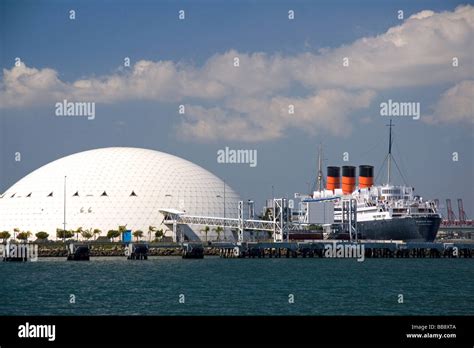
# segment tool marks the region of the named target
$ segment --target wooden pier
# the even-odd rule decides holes
[[[413,243],[374,241],[351,242],[343,241],[327,241],[295,243],[290,242],[274,243],[251,243],[215,245],[219,250],[220,257],[225,258],[293,258],[299,257],[306,258],[320,258],[337,257],[346,258],[345,251],[348,250],[359,251],[359,257],[368,258],[472,258],[474,255],[474,243]],[[357,255],[353,253],[350,257],[356,257]]]
[[[68,250],[67,261],[89,261],[90,259],[90,249],[89,245],[77,244],[71,243],[69,246]]]
[[[448,242],[432,242],[372,241],[363,241],[353,242],[341,240],[317,240],[301,242],[292,241],[288,242],[246,242],[242,243],[226,242],[203,243],[199,242],[171,243],[129,243],[124,245],[123,254],[130,260],[147,260],[150,255],[156,255],[156,249],[173,251],[170,255],[181,255],[183,259],[201,259],[208,255],[215,255],[224,258],[356,258],[446,258],[474,258],[474,243],[468,241]],[[70,243],[68,249],[68,260],[89,260],[92,245]],[[97,246],[102,243],[93,243]]]

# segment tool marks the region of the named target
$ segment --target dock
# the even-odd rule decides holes
[[[459,258],[467,259],[474,257],[474,241],[467,240],[458,240],[430,242],[414,242],[363,240],[356,241],[338,240],[320,240],[279,242],[267,241],[243,242],[227,241],[213,242],[187,241],[183,243],[169,242],[147,242],[121,243],[105,242],[79,243],[71,242],[67,246],[65,251],[63,244],[54,244],[53,251],[62,251],[56,255],[45,255],[49,256],[62,256],[66,252],[68,261],[88,261],[92,257],[122,256],[130,260],[147,260],[151,256],[180,256],[184,259],[200,259],[211,256],[217,256],[223,258],[360,258]],[[41,253],[37,245],[28,245],[30,252],[18,252],[24,250],[14,245],[0,245],[2,261],[35,261]]]
[[[474,255],[474,243],[445,243],[411,242],[407,243],[403,242],[383,241],[363,241],[355,242],[331,240],[320,240],[322,241],[302,242],[287,242],[275,243],[271,242],[263,243],[217,243],[214,247],[218,248],[220,257],[225,258],[294,258],[298,257],[307,258],[348,258],[352,257],[373,258],[472,258]]]

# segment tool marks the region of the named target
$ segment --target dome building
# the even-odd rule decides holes
[[[0,195],[0,231],[12,231],[16,228],[34,233],[41,231],[49,233],[49,239],[56,239],[56,229],[63,229],[66,214],[66,230],[75,230],[80,227],[84,229],[100,229],[102,237],[106,235],[108,230],[117,230],[120,224],[133,231],[140,230],[144,231],[144,239],[149,239],[148,230],[151,225],[166,232],[166,236],[172,236],[169,228],[163,224],[161,209],[171,209],[183,211],[191,215],[226,217],[236,218],[239,196],[219,178],[196,164],[172,155],[152,150],[137,148],[113,147],[91,150],[78,153],[56,160],[37,169],[20,180]],[[189,240],[204,239],[203,226],[186,226],[181,226]],[[212,228],[207,237],[212,238]]]

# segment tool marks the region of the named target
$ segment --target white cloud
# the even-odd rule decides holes
[[[349,117],[352,111],[362,108],[367,108],[375,95],[374,91],[350,92],[339,89],[326,89],[306,98],[275,97],[271,98],[250,98],[246,97],[229,100],[224,107],[205,108],[201,106],[187,105],[185,114],[178,130],[182,136],[196,140],[203,141],[219,139],[253,142],[276,139],[282,137],[287,129],[300,129],[310,134],[314,134],[319,131],[343,136],[348,134],[351,130],[351,123]],[[289,113],[289,105],[294,105],[294,114]]]
[[[295,71],[299,72],[298,79],[309,86],[348,86],[352,88],[362,88],[385,89],[400,87],[425,86],[439,83],[456,82],[463,78],[474,77],[474,58],[472,54],[474,47],[474,7],[470,6],[459,7],[453,12],[443,12],[429,16],[423,15],[412,17],[399,26],[390,28],[386,33],[373,37],[359,39],[350,45],[344,46],[331,50],[319,55],[308,54],[303,57],[295,57],[294,62]],[[350,66],[343,70],[341,66],[343,57],[348,57],[350,61]],[[458,57],[461,66],[452,68],[452,57]]]
[[[58,79],[56,70],[46,68],[40,70],[26,67],[23,63],[19,66],[15,67],[10,70],[4,69],[4,73],[3,80],[0,86],[0,107],[19,107],[49,100],[54,100],[70,90],[69,86]]]
[[[412,15],[408,18],[411,19],[422,19],[430,17],[434,15],[434,12],[430,10],[424,10],[420,12]]]
[[[271,139],[283,136],[287,127],[310,132],[325,131],[341,136],[350,130],[350,112],[369,106],[375,92],[385,89],[425,86],[452,83],[474,78],[474,58],[469,47],[474,48],[474,6],[460,6],[453,11],[437,13],[427,10],[414,14],[404,22],[375,37],[364,37],[348,45],[321,50],[317,53],[306,53],[289,56],[260,53],[243,53],[232,50],[210,57],[204,65],[199,67],[181,62],[140,60],[127,73],[123,71],[100,77],[86,78],[68,83],[60,80],[57,72],[51,69],[35,69],[22,66],[4,70],[4,77],[0,87],[0,108],[24,107],[41,103],[54,103],[61,99],[94,101],[108,103],[131,100],[147,100],[188,104],[186,115],[179,128],[180,132],[202,140],[220,137],[249,141]],[[295,104],[297,112],[292,119],[283,113],[289,103]],[[459,58],[459,67],[453,68],[451,64],[453,56]],[[342,67],[343,57],[349,57],[350,67]],[[240,67],[233,67],[234,56],[240,58]],[[308,96],[298,98],[294,95]]]
[[[452,87],[443,93],[434,107],[434,111],[432,115],[426,118],[428,123],[461,123],[474,124],[474,80],[465,80]]]

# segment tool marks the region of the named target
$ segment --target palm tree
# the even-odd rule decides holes
[[[217,227],[213,229],[216,232],[217,236],[217,241],[221,240],[220,239],[220,234],[224,231],[222,227],[220,226]]]
[[[137,240],[141,240],[140,239],[143,235],[143,231],[139,230],[133,232],[133,236],[137,238]]]
[[[93,230],[93,234],[95,238],[97,239],[99,237],[95,237],[95,236],[99,236],[100,235],[102,231],[101,230],[96,228],[96,229]]]
[[[78,240],[79,234],[82,234],[83,230],[83,228],[82,227],[78,227],[76,231],[75,230],[76,237],[76,241]]]
[[[107,238],[115,240],[115,238],[119,237],[120,236],[120,232],[117,230],[109,230],[107,233]]]
[[[17,237],[19,240],[23,240],[25,243],[32,234],[30,231],[26,231],[28,232],[23,232],[19,233]]]
[[[152,232],[155,232],[156,231],[156,227],[154,226],[149,226],[148,232],[148,236],[149,236],[148,240],[151,241],[151,236]]]
[[[43,241],[47,239],[49,235],[47,232],[44,232],[42,231],[35,234],[35,236],[41,241]]]
[[[207,243],[208,239],[207,237],[210,230],[210,227],[209,226],[205,226],[205,228],[200,230],[202,231],[200,232],[204,232],[205,234],[205,240]]]
[[[156,231],[155,234],[155,238],[159,240],[160,240],[165,236],[165,232],[164,234],[163,229],[160,229]]]
[[[87,241],[91,238],[93,237],[92,229],[87,229],[81,232],[82,237],[86,239]]]
[[[128,225],[120,225],[118,228],[118,230],[120,234],[121,237],[127,230],[126,226]],[[122,239],[123,241],[123,236]]]
[[[1,238],[3,243],[4,242],[11,236],[9,232],[7,231],[2,231],[4,232],[0,232],[0,240]]]
[[[61,228],[57,228],[56,231],[57,238],[66,239],[72,238],[74,235],[74,231],[72,230],[65,230]]]

